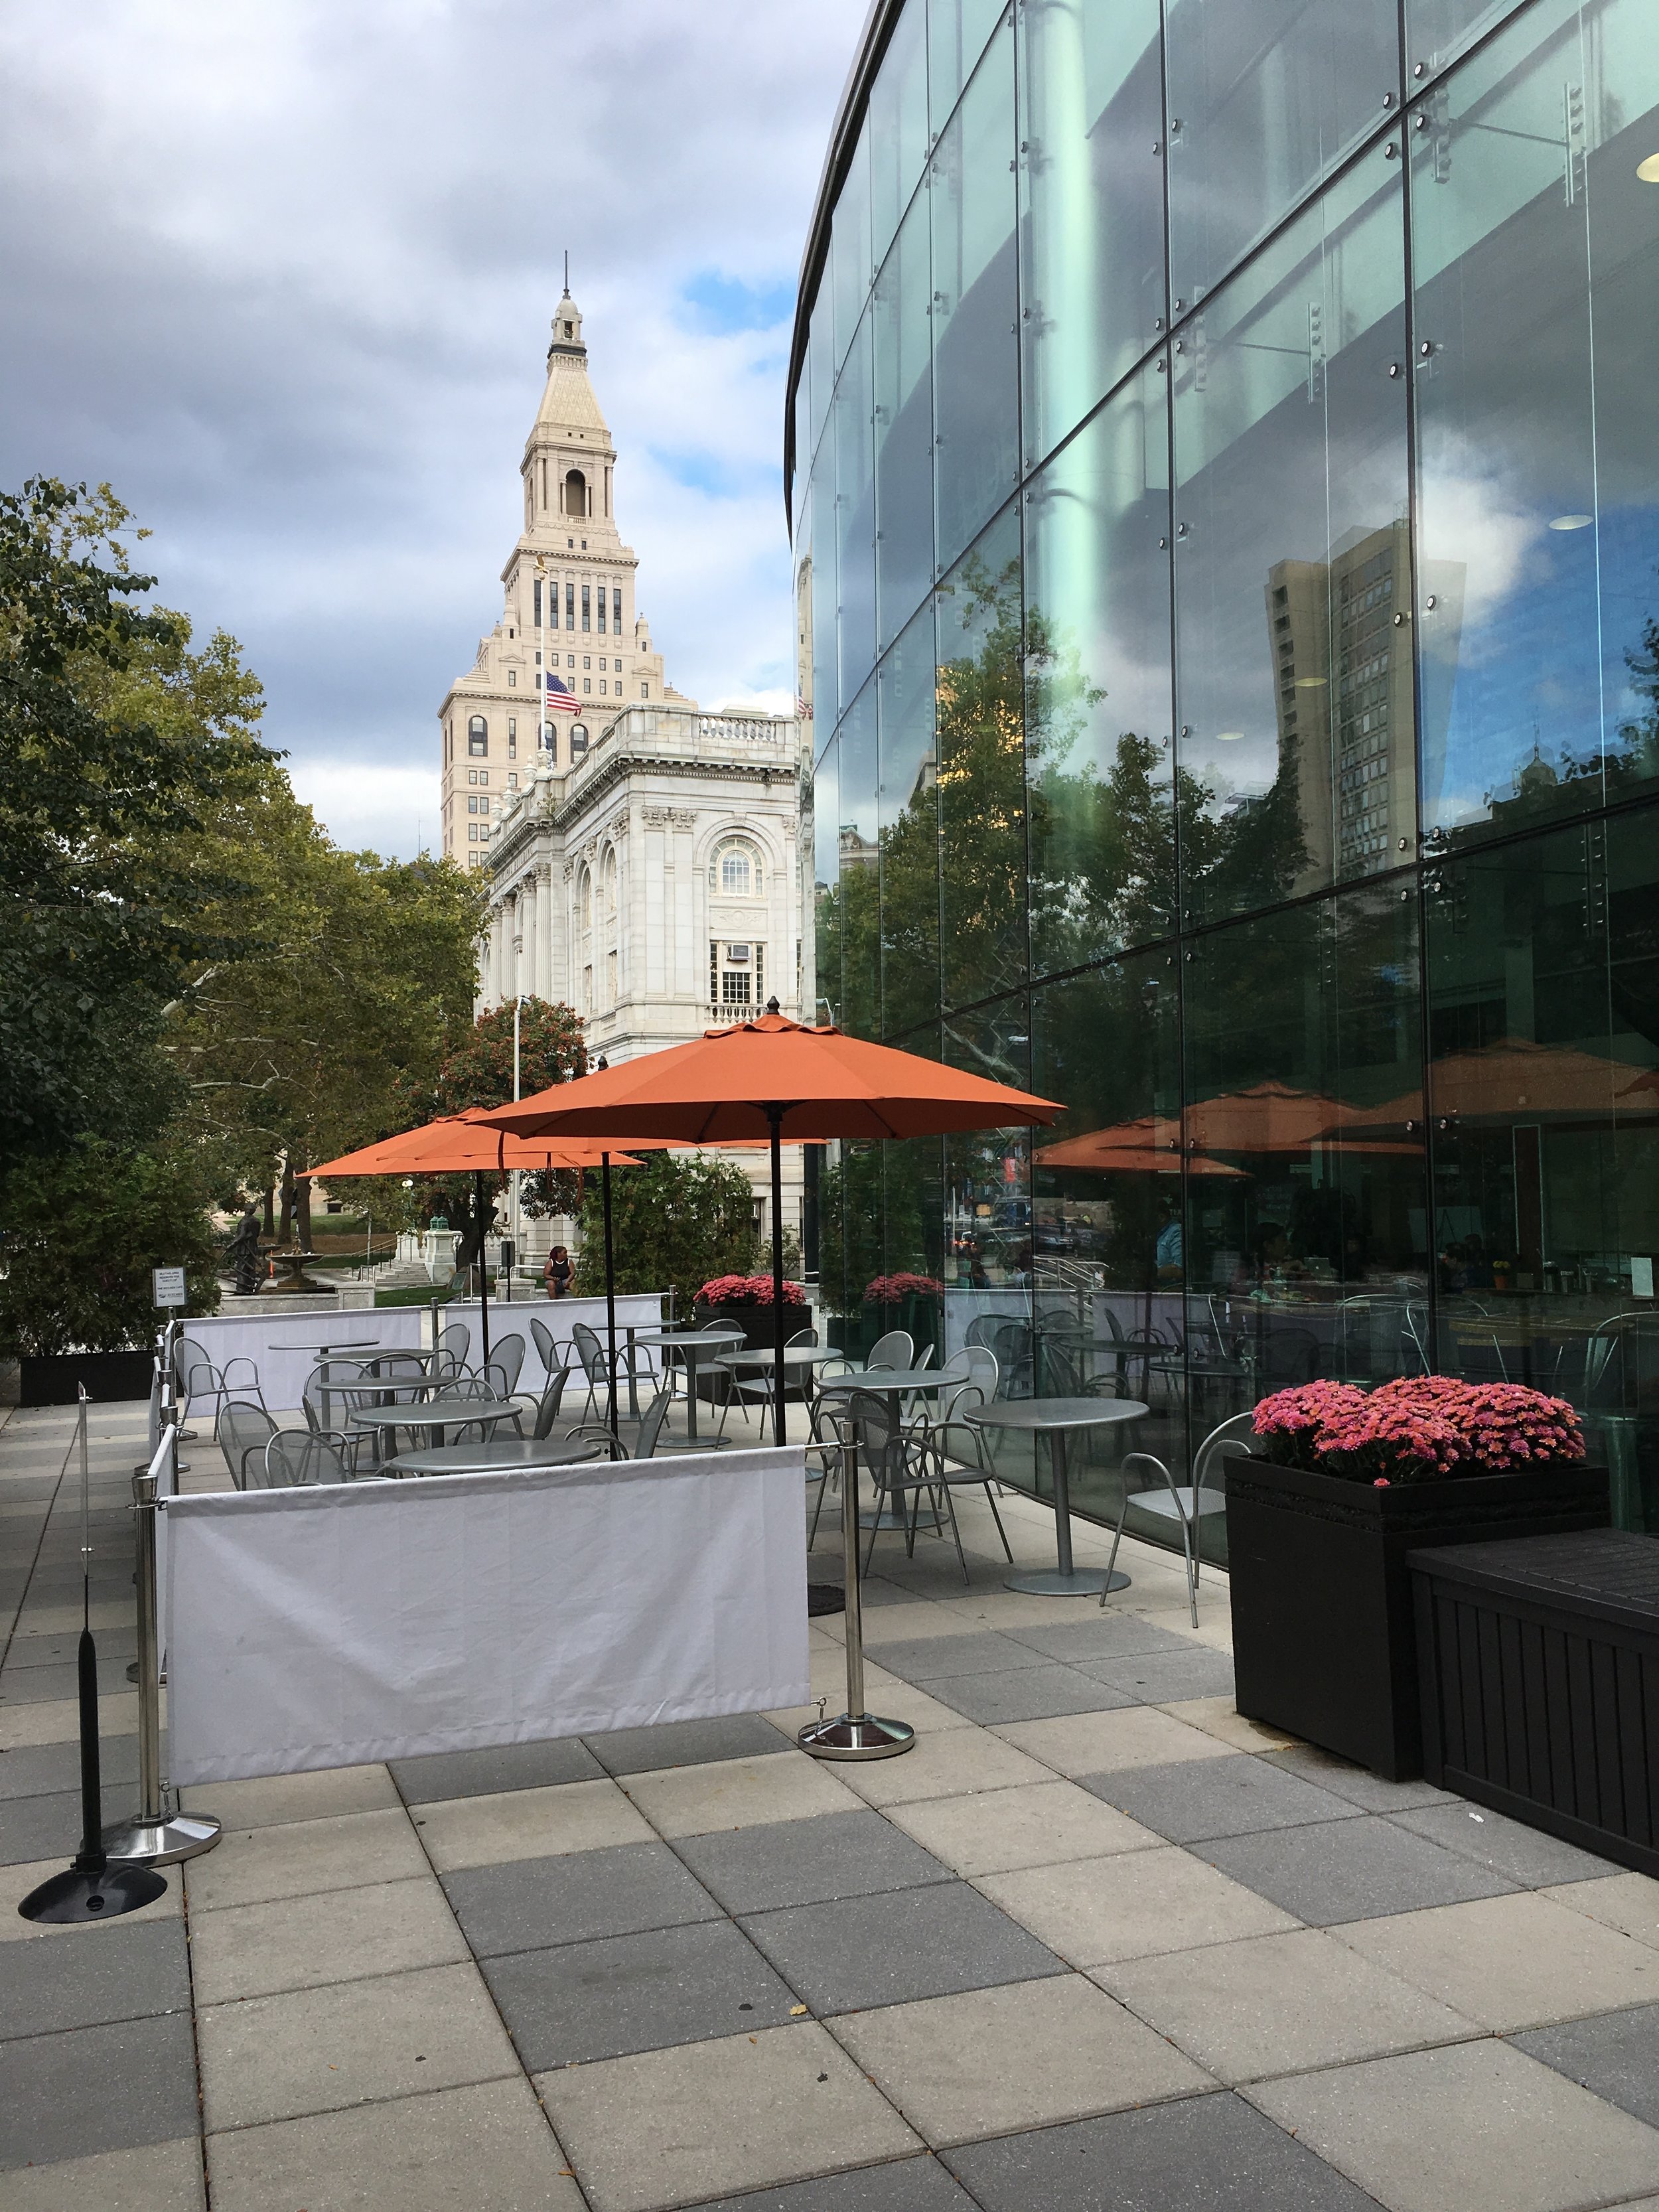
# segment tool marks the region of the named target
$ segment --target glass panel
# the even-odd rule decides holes
[[[912,1046],[908,1033],[920,1024],[937,1024],[939,1009],[939,823],[934,716],[933,627],[932,608],[924,608],[878,670],[880,751],[881,922],[883,952],[883,1034]]]
[[[808,447],[799,458],[799,466],[805,472],[814,462],[818,441],[828,416],[833,391],[835,363],[832,358],[832,290],[830,265],[827,258],[808,325],[806,380],[810,387],[811,430]]]
[[[1116,1471],[1127,1448],[1152,1451],[1179,1474],[1187,1464],[1186,1376],[1176,1346],[1183,1320],[1182,1179],[1180,1148],[1180,957],[1170,946],[1033,991],[1034,1085],[1040,1095],[1066,1102],[1064,1118],[1032,1139],[1036,1340],[1032,1376],[1037,1395],[1075,1396],[1091,1390],[1142,1401],[1151,1411],[1130,1437],[1109,1429],[1074,1438],[1069,1463],[1073,1506],[1095,1518],[1115,1522],[1121,1492]],[[1217,1557],[1218,1523],[1205,1523],[1205,1555]],[[1205,1377],[1202,1389],[1222,1388],[1222,1378]]]
[[[937,593],[937,714],[940,811],[942,990],[946,1006],[963,1006],[1024,984],[1027,974],[1025,825],[1021,646],[1021,574],[1018,511],[1012,505]]]
[[[814,715],[825,736],[834,728],[839,714],[837,587],[838,561],[835,466],[836,440],[832,433],[821,441],[812,471],[810,502],[813,520],[811,592]]]
[[[901,12],[869,96],[872,264],[879,267],[925,168],[930,143],[927,109],[926,13],[923,6],[915,0]]]
[[[937,562],[947,567],[1011,493],[1018,475],[1018,294],[1015,241],[1014,99],[1012,30],[1000,31],[936,151],[930,173],[933,218],[933,301]]]
[[[809,483],[803,483],[796,504],[794,541],[794,593],[797,639],[796,650],[797,711],[801,725],[799,735],[805,767],[808,770],[831,725],[817,726],[814,712],[813,508]]]
[[[1652,814],[1644,811],[1538,836],[1449,862],[1431,872],[1427,913],[1431,1055],[1429,1091],[1435,1158],[1434,1247],[1439,1285],[1438,1366],[1476,1378],[1528,1382],[1571,1398],[1582,1410],[1591,1459],[1609,1465],[1620,1525],[1659,1530],[1659,1312],[1652,1298],[1659,1218],[1659,861]]]
[[[931,466],[933,430],[929,349],[930,258],[927,195],[922,194],[912,206],[881,274],[872,301],[878,537],[876,552],[880,646],[884,650],[925,599],[934,577]]]
[[[1521,4],[1521,0],[1405,0],[1404,10],[1407,60],[1414,79],[1436,74]]]
[[[1006,0],[927,0],[929,101],[932,130],[936,137],[943,130],[962,88],[970,76],[987,41],[1005,11]],[[911,0],[910,12],[916,13],[916,0]]]
[[[1188,921],[1209,920],[1399,863],[1416,840],[1412,678],[1406,625],[1409,601],[1402,222],[1399,168],[1376,148],[1207,303],[1175,341],[1176,672],[1183,836],[1182,906]]]
[[[869,126],[867,118],[835,205],[830,258],[833,295],[835,364],[838,368],[850,346],[865,305],[871,278]]]
[[[1177,315],[1206,295],[1287,210],[1401,99],[1395,0],[1168,0],[1167,15],[1170,281]]]
[[[850,708],[840,727],[840,769],[837,915],[842,949],[842,999],[838,1018],[840,1026],[854,1035],[872,1038],[879,1033],[879,914],[876,686],[871,680]]]
[[[813,981],[817,1019],[838,1022],[842,997],[839,881],[839,742],[832,738],[817,764],[813,781],[812,893],[811,908],[812,966],[804,971]]]
[[[1188,1340],[1189,1374],[1205,1359],[1236,1384],[1245,1405],[1264,1391],[1327,1373],[1368,1382],[1420,1370],[1427,1333],[1428,1267],[1416,900],[1380,884],[1272,914],[1195,940],[1183,961],[1186,1081]],[[1206,1413],[1194,1401],[1194,1428],[1230,1409],[1218,1394]]]
[[[1166,309],[1164,262],[1163,100],[1158,0],[1120,0],[1111,8],[1048,4],[1028,9],[1023,15],[1021,143],[1024,454],[1028,468],[1050,450],[1156,341]]]
[[[836,489],[836,511],[838,574],[840,696],[844,699],[854,695],[867,675],[875,658],[875,496],[872,416],[870,316],[866,314],[842,368],[835,404]]]
[[[940,1356],[946,1358],[962,1347],[974,1322],[993,1314],[1017,1322],[1029,1322],[1030,1305],[1030,1130],[978,1130],[945,1139],[945,1209],[943,1270],[945,1285],[945,1340]],[[1030,1002],[1023,991],[969,1014],[947,1017],[943,1024],[943,1058],[946,1063],[1027,1091],[1030,1088]],[[1029,1343],[1023,1367],[1014,1359],[1002,1378],[1003,1395],[1030,1395]]]
[[[1647,696],[1659,550],[1659,251],[1654,240],[1659,186],[1638,173],[1659,145],[1659,40],[1644,0],[1528,14],[1465,64],[1419,108],[1411,130],[1416,330],[1424,819],[1433,831],[1512,830],[1582,811],[1640,787],[1659,770]]]
[[[1031,483],[1025,508],[1027,774],[1030,811],[1031,942],[1034,974],[1080,965],[1109,951],[1172,933],[1176,906],[1170,699],[1167,379],[1148,369],[1122,389]]]

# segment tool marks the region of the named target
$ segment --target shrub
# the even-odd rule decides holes
[[[896,1304],[907,1297],[936,1297],[942,1295],[943,1285],[937,1279],[909,1272],[898,1272],[891,1274],[878,1276],[866,1285],[862,1301],[867,1304]]]
[[[683,1308],[698,1284],[715,1275],[753,1267],[757,1252],[752,1187],[743,1171],[726,1162],[665,1152],[642,1154],[640,1167],[613,1170],[613,1222],[617,1285],[620,1291],[651,1292],[674,1289]],[[591,1170],[585,1175],[580,1218],[581,1246],[577,1258],[574,1288],[582,1295],[599,1294],[605,1285],[600,1176]]]
[[[1275,1460],[1285,1465],[1374,1483],[1413,1482],[1582,1460],[1584,1449],[1577,1416],[1568,1402],[1518,1385],[1468,1383],[1453,1376],[1402,1376],[1368,1392],[1354,1385],[1325,1381],[1273,1394],[1256,1406],[1253,1427]]]
[[[773,1302],[774,1279],[769,1273],[751,1275],[726,1274],[706,1281],[696,1292],[696,1303],[701,1305],[744,1304],[770,1305]],[[783,1286],[785,1304],[805,1305],[805,1291],[799,1283],[786,1279]]]

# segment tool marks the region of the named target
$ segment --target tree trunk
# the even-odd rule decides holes
[[[309,1178],[298,1178],[295,1183],[295,1218],[298,1249],[308,1251],[312,1249],[311,1209],[313,1186]]]
[[[292,1243],[295,1195],[292,1159],[285,1154],[282,1170],[281,1195],[280,1243],[283,1249],[293,1249]]]
[[[275,1185],[268,1185],[264,1193],[264,1233],[267,1237],[274,1238],[276,1227],[275,1218]]]

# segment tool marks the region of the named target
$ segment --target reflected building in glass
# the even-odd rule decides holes
[[[869,1286],[900,1273],[917,1342],[988,1346],[1004,1392],[1117,1389],[1148,1405],[1138,1441],[1176,1465],[1267,1389],[1324,1374],[1370,1381],[1425,1367],[1546,1386],[1577,1402],[1627,1525],[1659,1522],[1659,51],[1650,0],[900,0],[874,8],[836,120],[798,307],[786,436],[802,690],[813,732],[811,933],[817,1002],[845,1026],[1062,1100],[1055,1129],[829,1152],[819,1179],[819,1279],[834,1329],[854,1346],[896,1318]],[[1073,1484],[1085,1510],[1116,1510],[1107,1458]]]

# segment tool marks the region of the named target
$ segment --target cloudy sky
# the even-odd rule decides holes
[[[268,691],[267,733],[337,838],[405,855],[436,836],[436,707],[499,610],[498,573],[520,524],[517,464],[535,408],[566,246],[599,395],[619,449],[617,519],[641,559],[641,602],[672,681],[708,704],[791,697],[791,623],[780,478],[783,384],[795,274],[834,107],[851,58],[866,0],[9,0],[0,16],[0,482],[38,472],[111,483],[155,533],[145,551],[166,602],[234,634]]]

